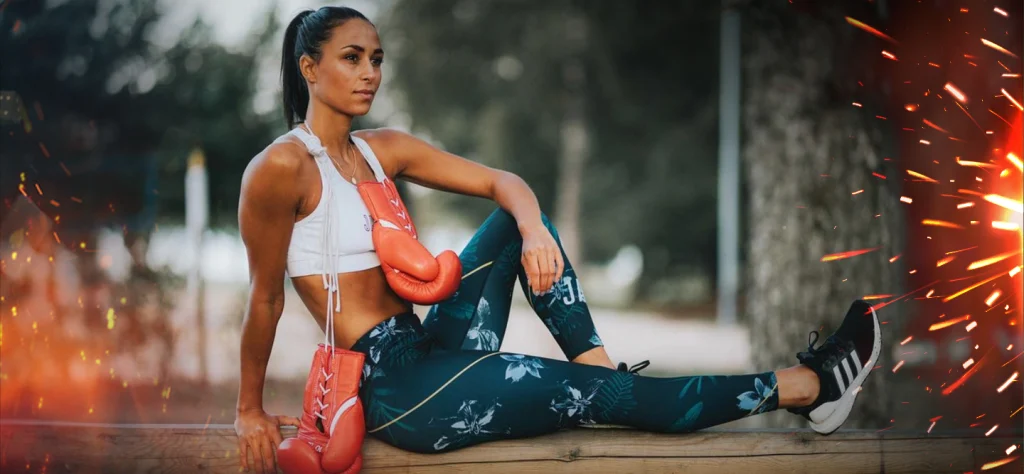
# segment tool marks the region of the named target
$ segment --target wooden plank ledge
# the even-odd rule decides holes
[[[707,430],[686,434],[658,434],[611,428],[607,429],[576,429],[534,438],[492,442],[443,454],[419,454],[403,451],[369,437],[364,445],[364,473],[424,472],[429,473],[470,472],[474,473],[539,472],[623,473],[656,472],[859,473],[978,472],[983,464],[1003,458],[1005,449],[1020,438],[1011,434],[987,437],[883,431],[841,431],[825,437],[807,430]],[[239,473],[236,439],[232,425],[126,425],[0,420],[0,472],[92,473]],[[1019,459],[1003,468],[990,472],[1021,472]],[[284,437],[295,436],[295,428],[285,428]]]

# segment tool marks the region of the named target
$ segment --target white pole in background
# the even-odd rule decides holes
[[[206,344],[206,334],[204,308],[205,290],[201,272],[202,264],[203,235],[208,225],[208,187],[204,153],[197,148],[189,155],[185,181],[185,212],[187,243],[192,250],[193,260],[188,274],[187,289],[188,300],[193,306],[197,332],[196,332],[200,382],[206,384],[209,380]]]
[[[741,85],[740,70],[741,48],[740,13],[730,0],[724,0],[721,21],[720,44],[720,109],[718,198],[717,321],[723,326],[737,323],[737,298],[739,279],[740,170],[740,115]]]

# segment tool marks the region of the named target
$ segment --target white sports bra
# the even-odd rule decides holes
[[[314,158],[320,173],[322,190],[319,202],[314,210],[307,216],[294,224],[291,240],[287,252],[286,274],[291,277],[319,274],[325,276],[325,285],[332,286],[327,280],[336,279],[336,274],[364,270],[381,265],[371,239],[372,220],[369,212],[354,184],[344,179],[336,169],[319,139],[300,126],[288,132],[301,140]],[[352,140],[372,169],[377,180],[383,182],[386,176],[370,146],[361,138],[350,135]]]

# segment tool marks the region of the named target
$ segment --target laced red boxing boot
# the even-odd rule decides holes
[[[361,447],[365,436],[365,427],[362,404],[358,397],[358,390],[365,354],[320,344],[314,356],[305,391],[303,410],[297,437],[284,440],[277,450],[278,464],[286,474],[357,474],[362,465]]]

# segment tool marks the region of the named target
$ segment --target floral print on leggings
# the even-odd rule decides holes
[[[587,424],[617,424],[655,432],[687,432],[778,409],[777,383],[774,373],[727,376],[649,377],[627,372],[528,355],[499,352],[506,328],[513,290],[517,278],[534,310],[569,360],[602,344],[588,310],[582,286],[567,259],[562,280],[550,291],[539,296],[530,293],[520,261],[522,241],[514,218],[499,208],[484,223],[459,257],[463,266],[463,283],[452,297],[432,307],[422,322],[414,313],[399,314],[378,324],[358,340],[353,349],[367,354],[360,391],[369,434],[402,449],[427,453],[448,451],[494,440],[530,437]],[[558,233],[545,216],[544,223],[558,241]]]

